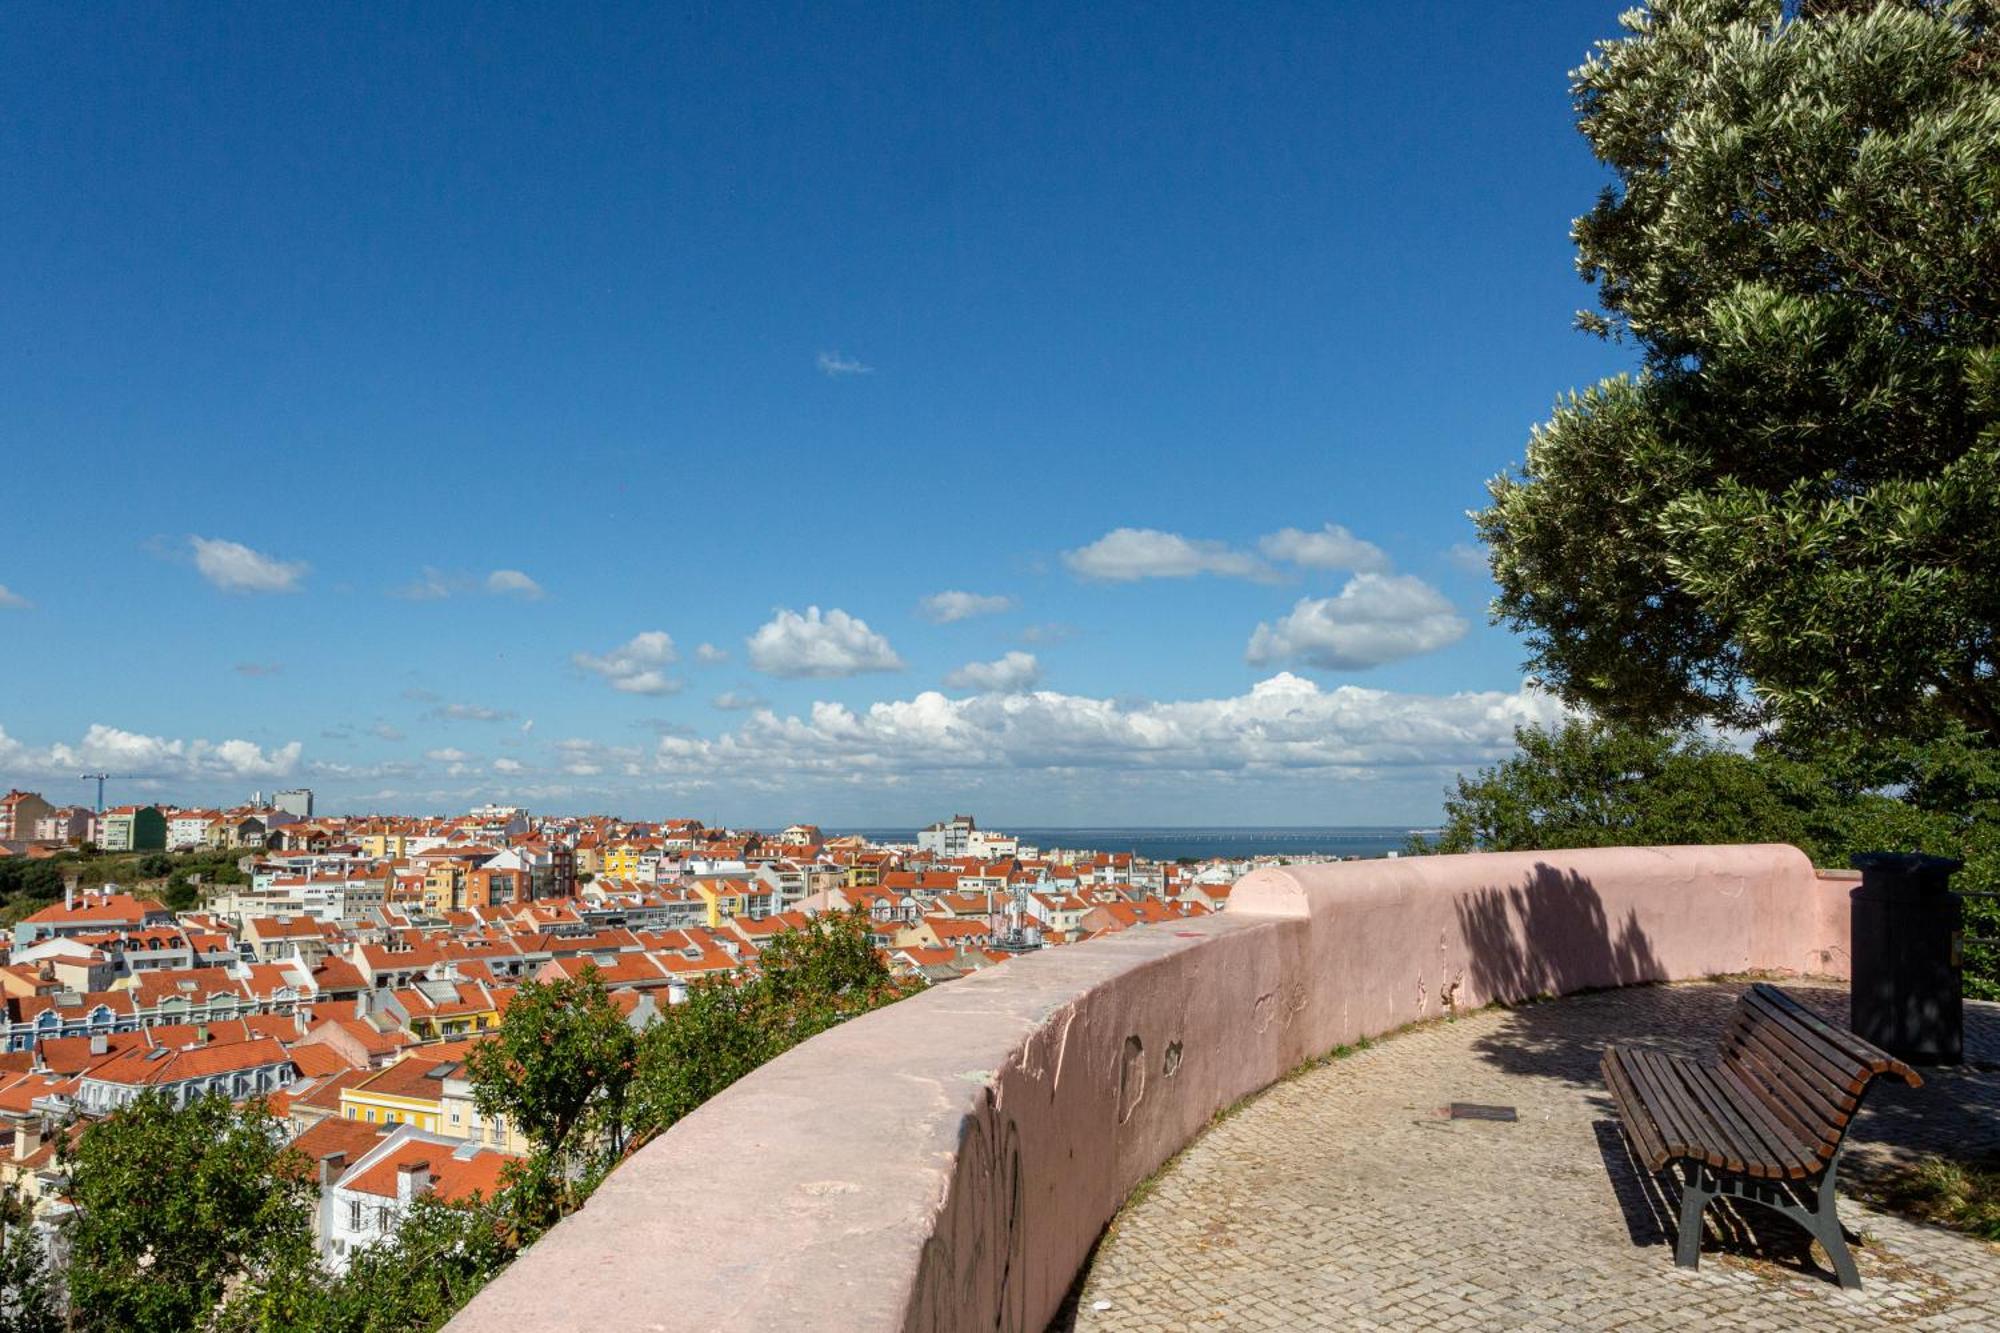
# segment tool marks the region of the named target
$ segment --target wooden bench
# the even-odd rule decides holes
[[[1835,1213],[1835,1179],[1843,1141],[1867,1089],[1878,1076],[1900,1077],[1913,1087],[1922,1085],[1915,1071],[1852,1033],[1834,1027],[1777,987],[1757,983],[1740,998],[1714,1059],[1702,1062],[1638,1048],[1607,1047],[1600,1065],[1635,1156],[1655,1175],[1679,1162],[1683,1184],[1675,1262],[1682,1267],[1697,1267],[1704,1209],[1720,1195],[1774,1209],[1802,1225],[1823,1245],[1842,1288],[1859,1288],[1859,1276]]]

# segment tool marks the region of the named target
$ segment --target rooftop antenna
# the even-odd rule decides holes
[[[137,775],[114,775],[105,773],[81,774],[79,780],[96,782],[96,797],[95,810],[100,816],[104,810],[104,784],[110,780],[134,780]]]

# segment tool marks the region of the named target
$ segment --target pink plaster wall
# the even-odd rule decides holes
[[[1226,1106],[1330,1047],[1456,1009],[1578,989],[1753,970],[1846,974],[1846,881],[1818,877],[1801,852],[1781,845],[1499,854],[1341,863],[1256,872],[1237,885],[1228,913],[1031,955],[931,991],[818,1037],[752,1074],[701,1108],[612,1174],[586,1207],[529,1250],[448,1326],[459,1333],[621,1329],[842,1330],[1044,1328],[1093,1242],[1128,1192]]]

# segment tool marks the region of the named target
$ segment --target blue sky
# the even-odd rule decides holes
[[[1566,228],[1606,180],[1571,125],[1565,74],[1616,21],[1605,3],[1057,6],[355,7],[9,5],[0,14],[11,77],[0,85],[0,452],[16,464],[0,552],[0,778],[76,800],[82,766],[155,775],[154,795],[206,801],[305,783],[332,809],[453,810],[472,800],[750,822],[902,823],[973,807],[991,824],[1427,822],[1450,772],[1503,755],[1511,725],[1550,712],[1521,688],[1521,645],[1485,621],[1489,582],[1464,549],[1485,478],[1514,463],[1557,394],[1627,367],[1630,355],[1571,330],[1593,293],[1574,274]]]

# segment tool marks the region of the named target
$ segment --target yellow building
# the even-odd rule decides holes
[[[641,873],[640,864],[642,857],[653,849],[643,843],[627,841],[612,843],[603,850],[600,877],[616,879],[637,879]]]
[[[444,1078],[463,1061],[463,1045],[417,1049],[356,1085],[342,1090],[340,1096],[341,1114],[344,1118],[379,1125],[409,1124],[436,1133],[443,1122]]]

